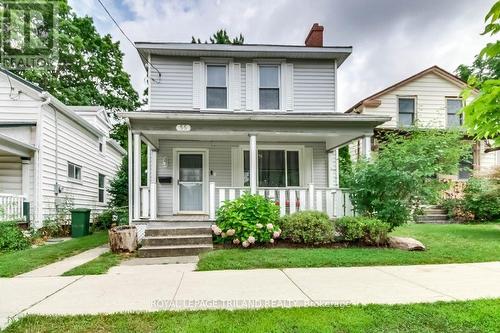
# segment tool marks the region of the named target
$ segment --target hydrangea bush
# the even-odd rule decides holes
[[[231,242],[235,245],[241,246],[247,248],[256,243],[273,243],[281,236],[281,231],[278,225],[279,217],[279,207],[271,200],[259,195],[253,195],[246,193],[240,197],[231,201],[226,201],[216,212],[217,219],[215,225],[211,226],[217,242]]]

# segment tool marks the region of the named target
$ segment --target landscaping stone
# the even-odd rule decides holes
[[[390,247],[409,251],[425,251],[426,247],[419,241],[415,239],[406,237],[400,237],[390,236],[388,241]]]

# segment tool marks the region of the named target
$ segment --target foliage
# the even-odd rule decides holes
[[[391,229],[410,220],[412,211],[422,202],[435,201],[444,185],[436,177],[441,174],[453,174],[457,172],[460,159],[468,153],[468,145],[461,142],[462,133],[433,130],[422,130],[414,129],[406,136],[400,136],[396,134],[388,134],[386,140],[380,145],[380,149],[372,161],[359,160],[354,166],[352,175],[348,181],[351,192],[351,199],[357,211],[363,215],[377,218],[391,225]]]
[[[244,38],[242,34],[240,32],[239,36],[235,37],[231,39],[227,33],[225,29],[219,29],[217,32],[212,35],[209,39],[212,44],[227,44],[240,45],[244,44]],[[201,38],[195,38],[193,35],[191,43],[196,43],[200,44],[202,43],[200,39]],[[206,40],[204,43],[208,43]]]
[[[128,206],[128,156],[123,156],[122,163],[114,178],[111,180],[110,185],[108,189],[109,199],[109,207],[121,207]]]
[[[67,236],[69,232],[68,228],[65,229],[63,226],[57,219],[53,218],[47,218],[43,220],[43,226],[39,229],[39,233],[42,237],[46,238],[63,236]]]
[[[352,162],[348,146],[344,146],[339,149],[339,176],[340,188],[344,188],[348,187],[348,179],[351,177],[352,173]]]
[[[480,55],[476,55],[473,62],[471,66],[469,66],[462,64],[458,66],[455,72],[458,77],[465,82],[468,82],[471,77],[475,77],[477,81],[476,88],[481,89],[482,83],[488,80],[495,80],[500,79],[500,55],[496,55],[493,57],[481,57]]]
[[[498,139],[500,132],[500,78],[496,77],[482,81],[482,78],[475,75],[471,75],[468,80],[470,87],[462,92],[462,98],[467,99],[472,93],[474,88],[480,88],[478,96],[469,104],[465,106],[462,110],[464,114],[464,124],[470,134],[477,139],[491,139],[495,148],[500,148],[500,143]],[[489,34],[492,36],[496,35],[500,30],[500,1],[497,1],[486,16],[485,20],[487,23],[484,31],[482,35]],[[497,63],[500,56],[500,40],[493,43],[489,43],[483,48],[478,57],[483,61]]]
[[[312,244],[316,245],[329,243],[333,241],[333,225],[329,217],[325,213],[317,211],[304,211],[302,212],[298,212],[291,215],[285,216],[281,219],[282,234],[282,238],[290,240],[295,243]]]
[[[108,209],[97,215],[94,221],[94,229],[99,230],[107,229],[111,228],[113,224],[118,225],[123,225],[128,224],[128,207],[120,207],[118,208],[112,208]]]
[[[110,110],[124,110],[131,111],[140,106],[138,94],[132,87],[129,74],[123,70],[123,54],[120,50],[118,42],[113,42],[110,34],[102,36],[97,32],[92,18],[88,16],[78,17],[65,0],[56,0],[51,2],[57,6],[57,25],[58,56],[50,60],[53,69],[36,68],[27,70],[14,70],[15,73],[36,84],[53,95],[67,105],[96,105],[103,106]],[[16,39],[16,34],[8,35]],[[32,0],[24,0],[28,3]],[[32,20],[37,19],[33,15]]]
[[[13,251],[22,250],[30,247],[31,243],[29,237],[27,237],[19,227],[16,222],[0,222],[0,251]]]
[[[124,255],[110,252],[107,252],[102,254],[98,257],[90,261],[78,266],[73,268],[70,270],[63,273],[62,276],[92,275],[98,275],[107,273],[111,267],[118,265],[124,257]]]
[[[453,220],[459,222],[463,222],[473,220],[473,215],[467,211],[464,206],[464,202],[463,198],[448,198],[442,200],[440,204],[447,213],[448,217]]]
[[[483,221],[500,219],[500,184],[499,180],[492,180],[485,178],[470,178],[465,188],[463,202],[464,209],[474,215],[475,220]]]
[[[262,196],[245,193],[240,197],[232,201],[225,201],[223,206],[218,209],[216,213],[217,216],[216,225],[211,226],[217,241],[231,241],[236,245],[240,244],[244,247],[248,247],[255,243],[274,243],[274,240],[280,236],[281,232],[277,224],[279,220],[279,207],[272,201]]]
[[[383,245],[387,243],[388,235],[391,226],[387,223],[374,218],[358,216],[359,217],[345,217],[335,220],[335,229],[339,236],[338,236],[340,240],[352,242],[361,242],[368,245]]]

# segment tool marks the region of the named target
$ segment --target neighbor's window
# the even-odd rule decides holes
[[[273,187],[300,186],[299,155],[299,151],[271,150],[258,150],[258,187]],[[249,151],[244,151],[244,186],[250,186],[250,162]]]
[[[278,110],[280,107],[279,99],[280,95],[279,80],[279,65],[259,65],[259,108],[262,110]]]
[[[105,175],[102,174],[98,174],[98,200],[100,203],[104,203],[105,189]]]
[[[99,152],[103,152],[103,142],[101,141],[100,140],[98,146],[99,144]]]
[[[81,181],[81,166],[76,165],[76,164],[69,162],[68,163],[68,178],[74,180]]]
[[[446,99],[447,121],[447,127],[457,127],[462,125],[463,115],[458,113],[462,108],[463,107],[462,100],[458,98],[448,98]]]
[[[207,65],[207,99],[206,103],[208,108],[225,109],[227,108],[227,95],[226,72],[226,65]]]
[[[412,126],[415,120],[415,109],[416,99],[412,97],[400,97],[398,98],[399,120],[399,126],[403,127],[406,126]]]
[[[461,179],[468,179],[472,176],[474,159],[474,149],[472,148],[470,153],[460,159],[459,163],[459,167],[458,178]]]

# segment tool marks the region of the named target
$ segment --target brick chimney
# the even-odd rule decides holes
[[[314,23],[305,41],[305,45],[308,47],[323,47],[323,35],[324,27],[318,24],[319,23]]]

